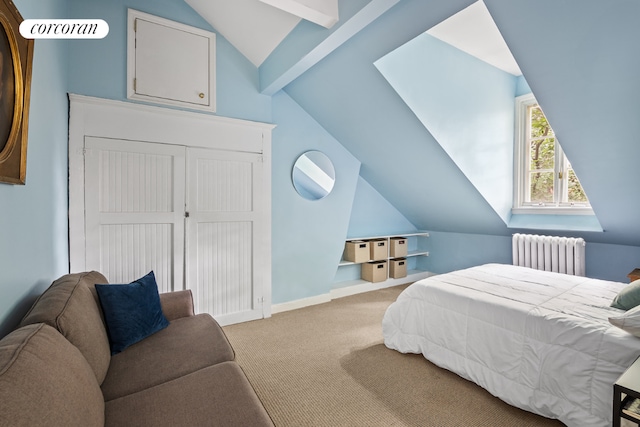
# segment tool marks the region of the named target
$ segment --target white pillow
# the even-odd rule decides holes
[[[609,322],[613,325],[637,337],[640,337],[640,305],[633,308],[618,316],[609,317]]]

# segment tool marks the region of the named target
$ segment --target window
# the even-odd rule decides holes
[[[575,173],[572,168],[542,110],[533,96],[529,94],[516,98],[516,145],[515,150],[516,156],[514,189],[515,193],[514,202],[514,213],[547,213],[560,214],[565,213],[574,214],[583,213],[592,214],[588,199]]]

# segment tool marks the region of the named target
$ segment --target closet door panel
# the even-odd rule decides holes
[[[187,245],[186,268],[187,286],[193,290],[196,311],[210,313],[221,325],[262,318],[262,287],[256,277],[254,263],[257,256],[254,243],[256,230],[260,225],[261,208],[255,200],[260,187],[257,177],[260,172],[262,156],[258,154],[189,148],[187,156],[187,213]]]
[[[184,217],[184,175],[185,147],[88,137],[85,142],[86,268],[100,271],[113,283],[129,283],[153,270],[161,292],[183,289]]]
[[[174,228],[172,224],[101,224],[100,229],[100,249],[99,258],[100,270],[109,279],[110,283],[128,283],[143,276],[153,269],[160,292],[168,292],[172,288],[174,268],[173,264]]]
[[[214,214],[220,214],[226,212],[237,212],[250,213],[253,208],[253,161],[259,156],[243,153],[227,153],[219,151],[195,150],[192,159],[196,169],[195,183],[196,187],[196,196],[194,202],[195,211],[201,214],[209,213]],[[210,159],[209,156],[217,156]]]
[[[232,313],[244,312],[253,310],[252,267],[251,263],[252,251],[252,226],[251,221],[245,222],[202,222],[197,225],[197,269],[195,286],[199,309],[216,317]]]

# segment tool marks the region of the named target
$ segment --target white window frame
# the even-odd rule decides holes
[[[529,174],[527,168],[529,157],[529,146],[527,137],[530,132],[527,119],[527,108],[538,102],[532,93],[516,97],[515,143],[514,152],[514,193],[512,213],[517,214],[543,214],[566,215],[593,215],[593,210],[588,203],[577,204],[561,202],[562,197],[568,190],[568,178],[558,179],[559,173],[566,178],[569,163],[556,136],[554,136],[556,142],[555,153],[554,188],[554,198],[556,202],[541,204],[527,202],[526,197],[529,186]]]

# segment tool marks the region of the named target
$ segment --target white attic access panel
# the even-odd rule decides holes
[[[215,34],[207,31],[130,9],[128,13],[127,98],[155,103],[215,112]]]

